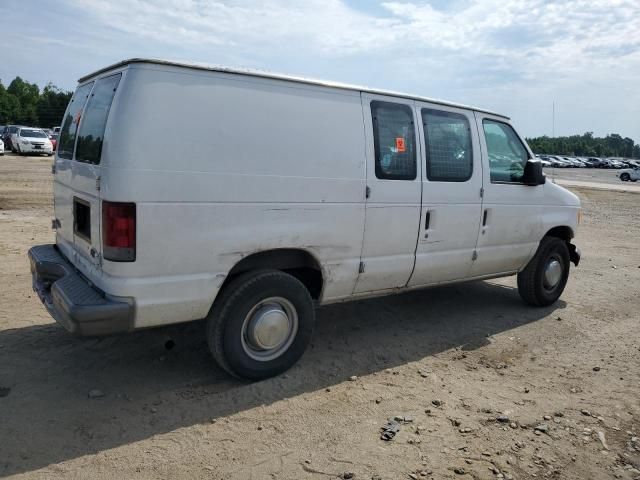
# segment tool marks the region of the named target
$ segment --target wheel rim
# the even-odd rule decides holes
[[[552,255],[545,266],[544,275],[544,281],[543,281],[545,289],[550,290],[554,289],[560,282],[563,274],[563,266],[561,261],[559,257],[555,255]]]
[[[292,344],[298,329],[298,315],[296,309],[290,301],[282,297],[269,297],[256,304],[247,314],[243,323],[241,339],[243,349],[248,356],[257,361],[270,361],[284,354]]]

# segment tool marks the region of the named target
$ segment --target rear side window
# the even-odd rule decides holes
[[[415,134],[412,110],[409,106],[385,102],[373,101],[371,105],[374,135],[375,157],[375,167],[376,177],[382,179],[411,180],[416,178]]]
[[[77,129],[82,109],[93,86],[93,82],[78,87],[74,94],[68,107],[60,132],[60,141],[57,148],[59,157],[67,159],[72,159]]]
[[[462,114],[429,109],[422,109],[422,119],[424,127],[427,168],[427,178],[432,181],[465,182],[472,176],[473,159],[470,126],[468,119]]]
[[[85,108],[80,128],[76,150],[76,160],[84,162],[96,164],[100,163],[103,140],[107,119],[114,96],[122,74],[116,74],[97,81]]]
[[[493,120],[485,119],[483,122],[483,126],[487,148],[490,170],[490,181],[496,182],[521,183],[525,166],[529,158],[528,153],[518,136],[510,125]]]

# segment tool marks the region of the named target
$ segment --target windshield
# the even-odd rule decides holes
[[[47,136],[44,132],[40,130],[26,129],[21,129],[19,133],[20,138],[21,137],[42,138],[47,138]]]

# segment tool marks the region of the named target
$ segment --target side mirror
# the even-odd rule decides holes
[[[543,171],[543,167],[541,162],[538,160],[529,159],[525,165],[522,181],[524,185],[532,186],[543,185],[546,181],[546,177]]]

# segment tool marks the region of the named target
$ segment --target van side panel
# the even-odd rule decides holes
[[[167,66],[138,64],[131,66],[110,120],[108,159],[103,159],[101,195],[106,200],[137,203],[137,255],[135,263],[103,262],[102,276],[92,281],[112,296],[134,297],[136,306],[136,328],[204,318],[230,269],[245,256],[255,252],[280,248],[299,248],[311,253],[322,265],[324,281],[322,302],[350,296],[358,273],[364,223],[365,176],[365,145],[360,93],[276,80],[246,77],[230,74],[196,71]]]

